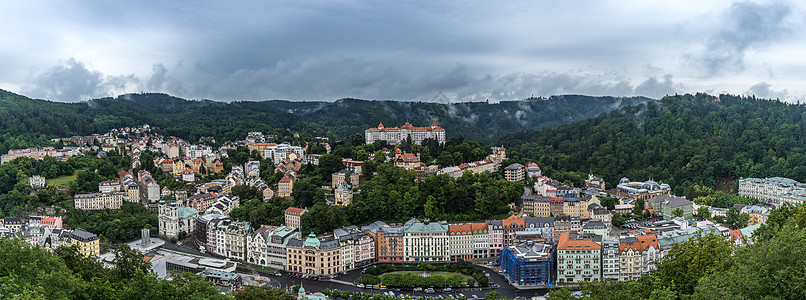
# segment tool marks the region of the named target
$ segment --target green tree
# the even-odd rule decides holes
[[[746,226],[749,221],[750,215],[742,213],[737,209],[735,207],[731,207],[726,214],[726,221],[732,229],[736,229],[741,228]]]
[[[242,291],[238,291],[232,294],[236,300],[259,300],[263,299],[276,300],[293,300],[297,298],[289,294],[282,290],[272,288],[268,286],[257,287],[249,285],[246,285]]]
[[[636,215],[644,215],[644,211],[645,203],[644,199],[640,199],[640,198],[636,200],[633,209],[633,214]]]
[[[705,219],[709,219],[711,218],[711,214],[709,208],[706,206],[702,206],[698,208],[697,212],[697,216],[700,218]]]
[[[617,199],[612,197],[602,197],[600,200],[602,206],[607,208],[609,210],[613,210],[615,209],[615,205],[617,205],[621,202]]]

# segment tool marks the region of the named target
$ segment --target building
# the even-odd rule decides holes
[[[573,216],[562,215],[555,217],[554,222],[554,241],[559,241],[560,234],[571,231],[580,232],[582,231],[582,226],[580,218]]]
[[[676,217],[675,212],[679,210],[683,213],[679,215],[685,219],[691,219],[693,216],[693,202],[681,197],[666,194],[666,195],[655,196],[647,201],[651,204],[653,214],[662,216],[666,220],[671,220]]]
[[[346,206],[352,203],[353,197],[352,186],[343,182],[334,188],[334,192],[335,200],[334,204],[338,206]]]
[[[332,187],[337,187],[343,183],[348,183],[349,185],[358,186],[360,178],[360,173],[356,172],[351,169],[344,169],[332,174]],[[349,176],[349,182],[346,182],[346,180]]]
[[[598,191],[604,191],[606,188],[604,179],[601,177],[594,176],[591,172],[588,177],[585,181],[586,188],[587,190]]]
[[[765,223],[770,213],[771,209],[767,207],[760,206],[754,205],[748,205],[750,206],[745,206],[739,211],[742,213],[748,214],[750,217],[748,221],[748,225],[754,225],[758,224]]]
[[[500,260],[501,267],[511,283],[522,286],[547,285],[553,283],[553,275],[554,253],[552,245],[529,242],[525,242],[518,245],[511,245],[504,248]]]
[[[658,242],[656,236],[647,229],[645,230],[636,230],[626,234],[621,235],[619,241],[619,281],[640,279],[641,274],[649,272],[655,268],[655,261],[660,258],[660,251]]]
[[[660,195],[668,194],[672,191],[668,184],[659,184],[653,180],[649,180],[644,182],[634,182],[625,177],[620,180],[618,186],[617,184],[615,195],[619,197],[631,197],[637,199],[643,199],[645,200]]]
[[[381,123],[375,128],[370,128],[365,130],[365,140],[366,144],[371,144],[379,140],[385,141],[391,145],[397,145],[406,140],[410,137],[413,144],[421,145],[424,140],[431,139],[435,140],[440,144],[446,143],[445,129],[438,126],[436,122],[433,122],[430,127],[415,127],[407,122],[407,123],[400,127],[387,128]]]
[[[379,262],[403,262],[405,254],[404,253],[404,226],[385,226],[378,229],[375,237],[377,253],[376,257]]]
[[[292,193],[294,184],[294,180],[288,177],[285,177],[279,181],[278,184],[278,196],[283,198],[290,197]]]
[[[301,216],[305,214],[309,210],[301,208],[290,207],[285,210],[285,225],[290,227],[297,228],[301,228]]]
[[[103,181],[99,182],[99,186],[98,188],[100,193],[109,193],[113,192],[122,191],[120,182],[116,180],[105,180],[107,181]]]
[[[503,224],[502,220],[487,220],[488,230],[488,255],[491,257],[500,255],[504,245],[503,236]]]
[[[79,253],[87,257],[96,257],[100,255],[100,248],[98,236],[94,234],[80,229],[75,229],[71,234],[71,244],[77,246]]]
[[[527,176],[531,178],[542,176],[542,172],[538,165],[536,163],[532,162],[533,163],[529,163],[526,167]]]
[[[562,210],[562,214],[582,218],[587,218],[588,216],[587,207],[588,209],[588,203],[585,198],[571,197],[563,197]]]
[[[120,209],[126,195],[124,192],[117,191],[115,192],[83,194],[76,194],[74,197],[74,204],[76,209],[85,210]]]
[[[195,182],[195,174],[194,170],[190,169],[184,169],[186,170],[182,171],[182,180],[185,182]]]
[[[339,243],[341,250],[342,270],[345,271],[354,269],[358,267],[363,267],[375,262],[375,242],[372,236],[368,233],[361,230],[355,225],[333,230],[334,237]]]
[[[47,186],[47,183],[45,178],[41,176],[37,175],[35,175],[28,178],[29,185],[31,189],[36,190],[41,189]]]
[[[322,241],[312,233],[303,241],[295,238],[290,240],[287,245],[286,270],[292,272],[296,272],[315,276],[332,275],[342,271],[340,255],[341,251],[337,240]]]
[[[600,220],[592,219],[585,223],[582,228],[582,232],[586,234],[593,234],[601,236],[607,236],[609,232],[607,225]]]
[[[234,221],[229,223],[224,231],[225,235],[226,253],[226,257],[242,261],[247,261],[247,237],[253,235],[253,231],[249,222],[240,221],[236,222]]]
[[[519,182],[524,180],[524,171],[525,169],[523,165],[515,163],[504,168],[504,175],[506,180],[510,182]]]
[[[759,200],[774,205],[780,205],[786,202],[803,202],[801,201],[790,201],[793,199],[785,199],[784,195],[790,193],[799,189],[803,189],[806,185],[800,183],[792,179],[780,177],[773,177],[769,178],[741,178],[739,181],[738,195]]]
[[[280,226],[269,233],[270,238],[267,242],[267,260],[268,266],[280,269],[286,269],[287,245],[291,239],[300,235],[299,229],[286,226]]]
[[[535,195],[528,195],[521,198],[523,210],[523,214],[531,215],[537,217],[547,217],[551,216],[550,203],[550,197]]]
[[[449,245],[448,224],[444,222],[432,222],[427,219],[420,221],[416,219],[411,219],[404,224],[404,260],[408,262],[445,262],[450,260],[449,253]]]
[[[199,213],[197,210],[191,207],[183,206],[181,201],[175,201],[168,204],[164,201],[160,201],[158,210],[159,234],[167,238],[180,238],[186,234],[189,234],[193,232],[196,224],[195,219]]]
[[[200,212],[206,211],[210,207],[216,202],[217,198],[213,193],[204,193],[191,196],[186,199],[188,206],[192,207]]]
[[[515,215],[511,215],[506,219],[502,220],[502,221],[503,246],[514,245],[515,233],[519,231],[524,231],[526,227],[525,219],[519,218]]]
[[[557,240],[554,239],[555,217],[525,217],[525,232],[538,232],[545,242],[552,243]],[[516,232],[516,236],[520,233],[522,232]]]
[[[450,261],[467,260],[478,258],[486,257],[487,247],[486,242],[481,241],[482,237],[487,237],[487,223],[467,223],[465,224],[449,224],[449,236],[450,242],[449,249]]]
[[[287,143],[283,143],[277,145],[266,147],[263,152],[264,158],[271,159],[273,163],[277,164],[285,160],[297,160],[302,161],[305,157],[304,148],[297,146],[292,146]]]
[[[210,162],[208,170],[209,173],[214,173],[218,174],[223,173],[223,162],[218,158],[216,158]]]
[[[603,279],[619,280],[620,270],[620,244],[618,239],[608,239],[603,242],[602,247],[602,275]]]
[[[601,277],[601,236],[579,234],[579,233],[571,231],[562,233],[559,238],[557,246],[557,273],[556,278],[558,283],[574,283],[586,281],[598,281]]]
[[[417,154],[407,153],[403,151],[399,148],[395,148],[395,156],[393,160],[395,166],[409,171],[424,166],[421,162],[419,153]]]

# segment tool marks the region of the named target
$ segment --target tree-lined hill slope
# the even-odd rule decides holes
[[[435,121],[446,130],[448,138],[462,136],[466,139],[491,144],[504,135],[519,131],[552,127],[596,116],[602,113],[626,106],[639,104],[652,100],[644,97],[599,97],[576,95],[563,95],[546,98],[535,98],[516,101],[503,101],[499,103],[474,102],[446,104],[438,103],[391,101],[375,101],[352,99],[343,99],[333,102],[304,102],[273,100],[268,103],[284,111],[291,111],[302,120],[326,131],[335,136],[343,137],[358,133],[363,134],[364,130],[376,126],[381,123],[388,127],[400,126],[408,122],[415,126],[427,126]]]
[[[776,101],[726,95],[717,97],[704,94],[670,96],[662,99],[605,113],[597,117],[550,129],[527,131],[506,136],[500,142],[523,157],[560,169],[586,172],[591,168],[595,174],[604,176],[609,186],[614,186],[622,176],[635,180],[652,179],[669,183],[679,195],[686,188],[697,183],[712,187],[721,178],[782,176],[801,181],[806,180],[806,106]]]

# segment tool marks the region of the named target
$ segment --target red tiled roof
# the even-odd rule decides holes
[[[292,207],[290,207],[285,210],[286,213],[295,213],[299,214],[305,211],[305,209]]]
[[[601,249],[601,246],[592,240],[590,239],[574,240],[570,240],[570,231],[566,231],[560,235],[557,250],[567,250],[590,249]]]

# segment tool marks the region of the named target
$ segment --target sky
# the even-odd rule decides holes
[[[11,0],[0,2],[0,28],[5,29],[0,44],[0,88],[35,98],[72,102],[127,93],[160,92],[188,99],[207,99],[223,101],[280,99],[333,101],[344,97],[428,102],[441,92],[451,101],[496,101],[565,94],[660,97],[677,93],[726,93],[804,102],[806,95],[806,6],[803,1],[611,1],[607,0],[585,1],[415,1],[203,1],[67,1]]]

